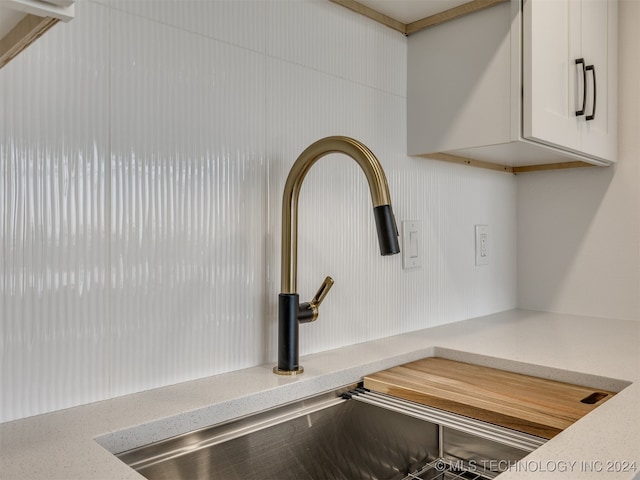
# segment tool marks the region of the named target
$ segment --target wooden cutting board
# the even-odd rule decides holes
[[[612,397],[615,393],[501,370],[434,357],[430,357],[370,375],[364,378],[365,388],[488,422],[549,439],[556,435],[586,414]]]

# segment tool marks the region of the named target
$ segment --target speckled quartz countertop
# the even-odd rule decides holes
[[[514,310],[302,357],[305,373],[297,377],[279,377],[271,372],[271,365],[260,366],[7,423],[0,424],[0,479],[130,479],[143,478],[110,453],[121,451],[356,382],[367,374],[421,358],[434,355],[605,389],[622,391],[501,475],[501,479],[640,478],[640,322]]]

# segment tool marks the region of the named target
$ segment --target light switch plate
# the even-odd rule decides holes
[[[403,269],[410,269],[419,268],[422,266],[421,223],[419,220],[402,220],[402,249]]]
[[[475,248],[476,260],[475,264],[478,266],[485,265],[489,264],[489,229],[488,225],[475,225]]]

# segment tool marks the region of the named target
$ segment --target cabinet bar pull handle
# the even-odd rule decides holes
[[[575,65],[582,65],[583,85],[583,89],[582,108],[575,112],[576,116],[581,116],[585,114],[586,96],[586,75],[585,62],[583,58],[575,59]]]
[[[585,71],[592,71],[593,75],[593,106],[591,115],[587,115],[586,118],[587,121],[592,120],[595,118],[596,106],[597,90],[596,85],[596,75],[595,66],[593,65],[588,65],[590,66],[586,66]]]

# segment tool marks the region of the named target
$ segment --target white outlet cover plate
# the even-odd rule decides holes
[[[403,269],[413,269],[422,267],[421,223],[419,220],[402,220],[402,249]]]
[[[489,264],[489,229],[488,225],[475,225],[475,252],[476,260],[475,264],[478,266],[487,265]]]

